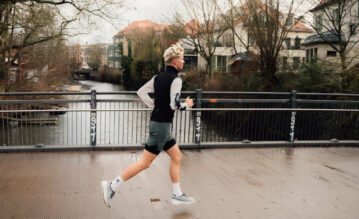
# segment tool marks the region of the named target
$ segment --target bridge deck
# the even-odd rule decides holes
[[[122,168],[139,158],[141,151],[58,152],[0,154],[0,218],[7,218],[359,218],[359,148],[338,148],[272,148],[183,150],[182,187],[185,192],[196,197],[198,203],[188,206],[172,206],[170,202],[171,186],[168,174],[169,158],[162,152],[149,169],[123,184],[113,200],[113,208],[105,208],[100,192],[100,180],[110,179],[118,175]]]

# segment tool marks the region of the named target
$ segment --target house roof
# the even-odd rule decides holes
[[[293,32],[306,32],[310,33],[314,31],[313,30],[302,23],[301,22],[297,22],[297,24],[296,22],[290,31]]]
[[[308,11],[313,12],[314,12],[322,9],[333,4],[337,3],[340,0],[321,0],[319,4],[312,9]]]
[[[293,32],[306,32],[310,33],[314,31],[312,29],[308,27],[304,24],[298,21],[294,24],[294,25],[290,31]],[[246,16],[250,13],[250,11],[248,3],[245,3],[241,8],[245,11],[246,15],[243,16],[239,19],[235,21],[235,25],[236,25],[245,21]],[[265,10],[266,6],[264,3],[259,0],[255,0],[257,1],[255,3],[259,6],[257,7],[262,9],[260,10]]]
[[[184,27],[185,31],[190,35],[194,35],[193,36],[197,35],[198,31],[198,28],[202,26],[202,24],[196,19],[192,19],[192,20],[185,24]]]
[[[159,24],[155,23],[150,20],[142,20],[140,21],[135,21],[131,23],[124,28],[115,35],[115,36],[119,36],[130,35],[134,33],[135,32],[141,32],[146,31],[150,29],[154,29],[156,31],[163,31],[164,29],[168,27],[168,26],[163,24]]]
[[[332,43],[342,43],[346,41],[346,39],[344,33],[341,34],[341,42],[339,42],[339,38],[337,34],[336,34],[332,31],[328,31],[320,34],[317,34],[307,37],[304,42],[303,45],[323,44]]]

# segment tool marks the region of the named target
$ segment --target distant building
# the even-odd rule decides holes
[[[82,61],[82,69],[89,69],[89,63],[91,62],[91,58],[94,56],[99,56],[100,61],[99,66],[100,67],[101,67],[107,64],[107,50],[108,44],[104,43],[100,43],[96,44],[92,44],[84,46],[81,46],[81,52],[83,60]]]
[[[125,56],[129,56],[134,57],[135,55],[136,48],[141,45],[141,38],[143,38],[147,36],[153,32],[154,30],[155,34],[159,34],[163,32],[168,26],[167,25],[155,23],[149,20],[142,20],[140,21],[135,21],[131,23],[124,28],[120,31],[114,36],[114,44],[117,45],[120,53]]]
[[[115,35],[113,38],[113,43],[107,47],[107,67],[113,69],[120,69],[121,67],[121,62],[120,45],[122,37],[123,36]]]

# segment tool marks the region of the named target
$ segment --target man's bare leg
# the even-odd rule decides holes
[[[102,181],[101,184],[102,189],[104,197],[105,204],[109,207],[111,206],[111,200],[121,182],[126,181],[134,176],[143,170],[149,167],[154,159],[158,156],[157,155],[151,153],[144,149],[141,157],[140,160],[126,167],[122,174],[112,181]]]
[[[132,164],[126,167],[124,171],[123,171],[120,176],[124,182],[125,181],[126,181],[134,176],[143,170],[149,168],[152,162],[157,156],[158,155],[148,152],[150,151],[145,150],[144,149],[141,157],[140,160],[139,160]]]
[[[171,159],[170,166],[170,170],[169,170],[173,188],[173,194],[171,202],[175,205],[184,204],[191,204],[195,202],[195,199],[186,195],[181,191],[180,184],[180,170],[182,155],[180,150],[177,144],[166,151],[168,155],[169,155]]]
[[[170,163],[170,167],[169,171],[172,183],[179,183],[180,175],[180,168],[182,156],[181,152],[177,144],[166,151],[168,155],[169,155],[171,159]]]

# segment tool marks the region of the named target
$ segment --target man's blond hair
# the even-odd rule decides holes
[[[166,65],[170,63],[173,59],[178,57],[183,56],[184,52],[184,50],[182,46],[178,43],[174,44],[173,44],[168,48],[167,48],[163,55]]]

